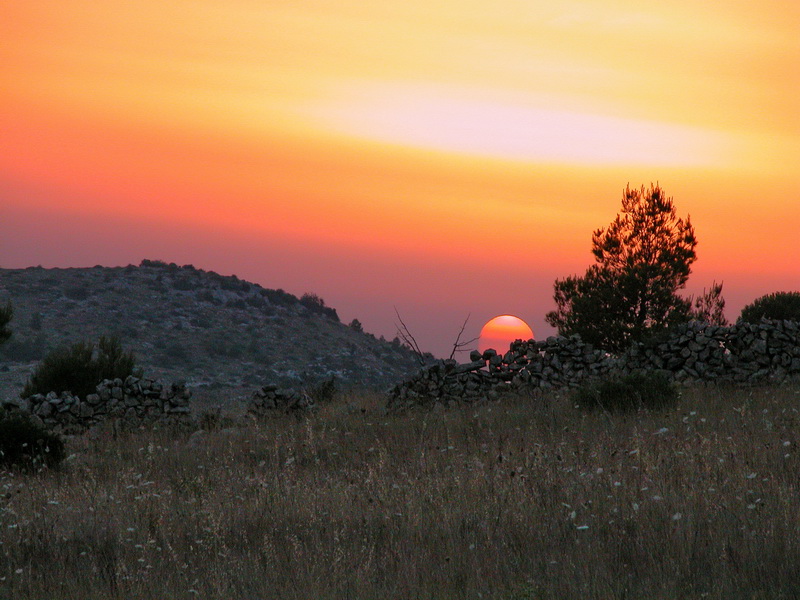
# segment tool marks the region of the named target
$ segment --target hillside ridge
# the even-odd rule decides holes
[[[14,307],[13,337],[0,348],[0,360],[6,373],[0,394],[16,395],[34,364],[54,347],[82,340],[96,340],[102,335],[118,336],[125,348],[133,351],[146,374],[165,379],[184,379],[199,397],[245,398],[263,384],[273,383],[284,387],[297,388],[335,377],[339,386],[384,389],[408,376],[420,366],[415,355],[396,339],[391,342],[364,332],[356,321],[350,326],[341,323],[335,310],[314,294],[306,294],[299,298],[280,289],[268,289],[258,284],[192,266],[145,259],[137,266],[116,267],[0,269],[0,303],[10,299]]]

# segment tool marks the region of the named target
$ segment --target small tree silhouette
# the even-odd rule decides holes
[[[584,340],[609,351],[620,352],[633,341],[640,340],[676,323],[689,320],[691,302],[677,295],[676,291],[684,287],[696,258],[694,229],[689,219],[678,218],[672,198],[667,197],[659,186],[651,184],[649,188],[631,189],[628,185],[623,194],[621,211],[607,228],[595,230],[592,237],[592,250],[596,263],[589,268],[583,277],[571,276],[554,283],[554,299],[558,308],[546,315],[547,322],[558,329],[561,335],[579,334]]]

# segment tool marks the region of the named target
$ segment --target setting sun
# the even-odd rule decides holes
[[[483,327],[480,333],[478,350],[482,352],[491,348],[502,354],[506,352],[512,342],[519,339],[526,340],[534,339],[533,330],[520,318],[510,315],[502,315],[494,318],[487,322]]]

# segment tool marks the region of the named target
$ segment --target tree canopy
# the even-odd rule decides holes
[[[690,219],[679,218],[672,198],[666,196],[660,186],[651,184],[649,188],[632,189],[628,185],[623,193],[621,211],[608,227],[595,230],[592,236],[592,253],[596,261],[583,276],[570,276],[554,283],[554,298],[557,308],[546,315],[547,322],[558,329],[561,335],[578,334],[585,340],[611,352],[620,352],[633,341],[641,340],[678,322],[688,321],[691,317],[691,301],[680,297],[676,292],[685,286],[696,258],[695,247],[697,243]]]

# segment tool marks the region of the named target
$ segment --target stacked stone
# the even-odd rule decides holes
[[[130,376],[124,379],[105,380],[97,386],[96,393],[89,394],[84,400],[68,392],[37,394],[26,399],[4,404],[7,409],[16,409],[29,415],[33,421],[57,433],[72,434],[81,433],[92,427],[109,420],[114,421],[125,428],[134,428],[146,424],[181,425],[188,424],[191,419],[191,411],[188,405],[191,394],[184,382],[176,382],[168,385],[160,381]]]
[[[766,380],[782,381],[788,378],[800,376],[800,323],[795,321],[763,321],[758,324],[741,323],[734,326],[735,334],[725,341],[725,347],[731,353],[728,358],[729,366],[735,381],[748,383]]]
[[[757,324],[739,323],[730,327],[723,327],[694,322],[675,328],[665,340],[634,344],[621,356],[613,356],[582,341],[579,336],[550,337],[543,341],[519,340],[512,343],[508,352],[501,355],[490,349],[483,353],[473,352],[470,357],[472,362],[460,365],[453,361],[442,361],[423,369],[410,380],[392,388],[389,393],[388,407],[392,409],[439,402],[446,404],[456,401],[472,401],[495,398],[510,390],[558,388],[577,386],[587,379],[599,377],[612,372],[625,374],[642,370],[659,370],[667,372],[675,382],[690,383],[714,381],[747,384],[766,381],[781,382],[789,378],[800,378],[800,323],[792,321],[763,321]]]
[[[781,382],[788,378],[800,375],[800,323],[789,321],[766,321],[758,324],[740,323],[730,327],[719,327],[691,323],[679,329],[667,340],[657,344],[636,344],[619,360],[624,372],[639,369],[662,369],[668,371],[676,381],[689,383],[693,382],[726,381],[734,383],[756,383],[766,381]]]
[[[624,373],[640,370],[662,370],[668,372],[674,380],[679,382],[734,381],[731,365],[735,357],[729,351],[727,347],[737,334],[735,328],[719,327],[696,323],[691,323],[676,329],[668,339],[656,342],[634,344],[618,361],[619,370]]]
[[[504,355],[500,370],[501,374],[505,371],[511,374],[503,376],[515,388],[531,387],[538,388],[557,388],[577,385],[584,379],[601,375],[612,369],[615,363],[606,353],[596,349],[590,344],[583,343],[577,335],[569,337],[550,337],[542,341],[531,340],[525,341],[519,340],[511,344],[509,352]]]
[[[298,392],[291,390],[284,390],[273,384],[269,384],[254,392],[249,403],[247,412],[252,416],[261,419],[276,411],[290,412],[308,410],[313,408],[313,401],[308,394]]]
[[[389,398],[387,406],[390,410],[401,410],[417,405],[433,405],[437,403],[447,406],[453,403],[478,401],[497,398],[501,392],[508,391],[509,386],[499,373],[503,362],[494,350],[488,350],[482,354],[474,350],[470,355],[471,363],[459,364],[454,360],[442,360],[422,369],[409,381],[394,386],[389,392]]]

